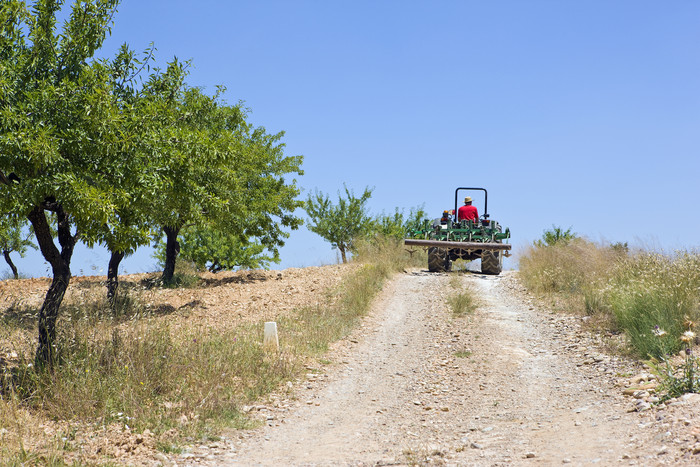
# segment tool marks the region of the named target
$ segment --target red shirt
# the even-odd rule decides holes
[[[478,219],[478,211],[476,207],[472,205],[463,205],[458,210],[458,220],[474,220]]]

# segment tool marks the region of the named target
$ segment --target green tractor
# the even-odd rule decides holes
[[[455,206],[454,211],[443,211],[442,217],[432,221],[426,220],[408,231],[408,237],[403,242],[408,246],[420,246],[428,249],[428,268],[430,272],[446,272],[451,270],[452,262],[457,259],[470,260],[481,259],[481,270],[482,274],[498,275],[502,270],[503,256],[510,256],[511,245],[503,242],[510,238],[510,231],[507,227],[504,232],[502,227],[498,222],[489,219],[487,190],[483,188],[460,187],[455,190]],[[484,210],[481,218],[457,221],[459,191],[484,191]]]

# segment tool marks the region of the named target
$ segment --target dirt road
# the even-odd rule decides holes
[[[700,457],[688,452],[674,430],[673,417],[660,411],[629,412],[633,399],[622,395],[622,380],[639,369],[601,353],[594,340],[581,331],[579,318],[553,314],[532,304],[511,272],[497,277],[474,274],[459,277],[415,271],[397,276],[382,293],[360,329],[334,349],[326,366],[310,370],[306,380],[271,399],[270,403],[251,410],[266,421],[264,428],[234,434],[225,442],[201,447],[178,460],[178,465],[392,465],[415,464],[454,465],[661,465],[694,465]],[[471,286],[482,302],[473,316],[453,317],[445,299],[463,286]]]

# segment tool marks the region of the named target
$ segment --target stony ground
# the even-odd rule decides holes
[[[265,426],[255,431],[230,433],[220,442],[198,447],[168,462],[189,465],[589,465],[697,465],[700,461],[699,428],[700,396],[692,395],[652,408],[654,379],[637,364],[604,354],[600,340],[587,333],[580,318],[552,313],[539,307],[522,289],[514,272],[495,277],[472,274],[462,277],[460,287],[471,287],[482,301],[475,315],[454,318],[445,305],[445,298],[456,291],[454,280],[445,275],[414,271],[397,277],[385,290],[361,328],[334,349],[326,366],[310,369],[305,379],[250,409],[251,415],[264,421]]]
[[[387,285],[363,324],[352,335],[337,344],[322,361],[309,367],[305,377],[245,410],[263,423],[259,429],[226,433],[219,442],[187,446],[181,455],[157,453],[148,433],[135,435],[113,427],[94,437],[101,446],[84,445],[98,461],[100,451],[115,456],[118,464],[161,465],[571,465],[699,465],[700,461],[700,395],[688,395],[666,404],[655,404],[654,379],[641,365],[606,354],[602,340],[588,333],[583,318],[553,313],[540,305],[522,289],[513,271],[498,276],[430,274],[419,269],[399,275]],[[170,317],[229,323],[271,317],[302,303],[324,300],[323,290],[336,284],[348,270],[340,265],[275,272],[251,272],[212,276],[208,288],[142,292],[152,307],[169,306],[175,310]],[[0,311],[18,300],[41,300],[47,284],[35,279],[36,287],[13,290],[20,282],[0,282]],[[475,314],[455,318],[446,305],[447,297],[468,286],[481,298]],[[80,286],[78,280],[68,299],[79,300],[93,288]],[[11,358],[8,348],[1,348],[6,358]],[[41,430],[56,429],[47,423]],[[130,278],[135,285],[142,279]]]
[[[292,268],[281,271],[246,271],[203,274],[203,286],[186,289],[167,289],[148,287],[159,274],[136,274],[121,277],[121,284],[148,309],[156,311],[155,316],[168,321],[171,326],[202,326],[221,329],[247,322],[276,319],[292,312],[295,308],[326,301],[328,292],[338,285],[343,278],[354,269],[353,265],[330,265],[320,267]],[[56,439],[64,439],[69,432],[71,449],[65,453],[69,462],[76,459],[89,464],[104,462],[120,465],[152,465],[169,462],[156,448],[156,438],[150,433],[134,433],[118,423],[96,429],[94,425],[53,421],[19,408],[0,405],[0,410],[10,410],[13,415],[0,418],[17,420],[10,426],[0,426],[0,452],[7,438],[21,436],[26,451],[40,453],[52,450]],[[4,368],[16,365],[21,354],[32,355],[37,344],[36,311],[40,307],[50,283],[48,277],[18,280],[0,281],[0,319],[12,315],[28,315],[22,321],[28,325],[7,329],[0,320],[0,378]],[[64,308],[102,301],[106,293],[105,277],[73,277],[64,301]]]

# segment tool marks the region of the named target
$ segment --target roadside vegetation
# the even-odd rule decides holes
[[[279,353],[266,351],[262,345],[263,322],[246,325],[232,325],[227,329],[202,326],[194,328],[181,324],[175,316],[163,316],[144,307],[138,290],[120,291],[118,315],[99,289],[86,294],[79,305],[66,306],[59,325],[57,362],[52,371],[37,369],[33,363],[32,347],[23,342],[33,331],[37,311],[21,307],[4,312],[0,342],[14,349],[15,357],[2,365],[2,386],[0,394],[0,464],[54,464],[80,462],[80,444],[86,432],[98,433],[111,427],[137,434],[148,433],[158,450],[168,453],[177,452],[187,443],[216,439],[224,428],[250,426],[255,423],[240,409],[301,375],[309,365],[318,366],[330,344],[346,335],[364,314],[385,280],[398,270],[424,263],[425,257],[411,257],[394,238],[376,237],[371,241],[360,241],[341,287],[326,291],[326,303],[299,309],[278,321],[279,328],[285,330]],[[56,427],[50,436],[45,433],[46,426]]]
[[[567,310],[584,311],[601,331],[622,337],[622,350],[640,359],[661,362],[667,362],[681,351],[687,356],[696,342],[694,326],[700,318],[700,253],[693,251],[679,251],[672,254],[664,254],[643,250],[631,251],[626,244],[598,244],[579,237],[574,233],[554,227],[530,247],[520,259],[520,272],[523,283],[531,291]],[[700,389],[698,383],[689,381],[686,387]]]

